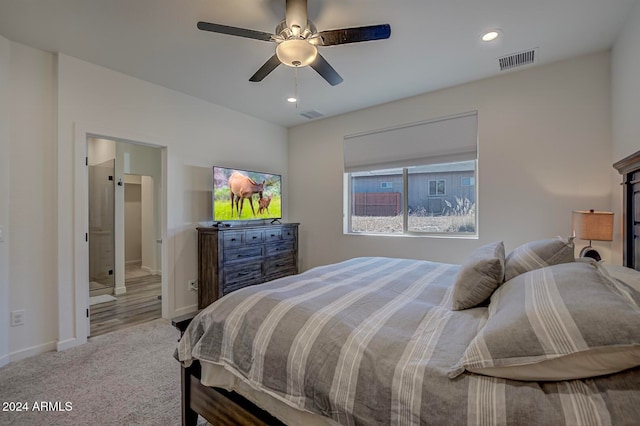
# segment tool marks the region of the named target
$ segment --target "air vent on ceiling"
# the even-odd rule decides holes
[[[324,116],[324,114],[314,110],[308,110],[310,111],[301,112],[300,115],[306,118],[311,119],[318,118]]]
[[[498,58],[500,69],[502,71],[509,70],[518,67],[535,63],[537,54],[538,47],[533,49],[529,50],[512,54]]]

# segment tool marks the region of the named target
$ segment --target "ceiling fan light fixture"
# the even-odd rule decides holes
[[[310,65],[315,59],[317,55],[317,48],[313,45],[303,39],[290,39],[279,43],[276,49],[276,54],[279,60],[285,65],[292,67],[302,67]]]

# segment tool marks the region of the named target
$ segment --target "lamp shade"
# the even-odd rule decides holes
[[[317,55],[317,48],[306,40],[300,39],[289,39],[280,43],[276,48],[276,54],[279,60],[285,65],[292,67],[303,67],[312,63],[315,59]]]
[[[572,212],[572,224],[575,235],[576,238],[584,240],[609,241],[612,241],[613,237],[613,220],[614,214],[611,212],[606,212],[590,210],[588,211],[576,211],[578,210]]]

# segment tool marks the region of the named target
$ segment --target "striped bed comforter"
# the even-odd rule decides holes
[[[210,305],[193,320],[178,346],[178,359],[188,364],[194,358],[221,365],[257,389],[265,391],[290,405],[327,416],[344,425],[452,425],[501,424],[516,425],[639,424],[640,416],[638,400],[626,396],[625,391],[640,389],[640,368],[596,379],[541,383],[513,381],[466,373],[452,380],[447,375],[478,331],[487,310],[483,307],[459,311],[450,311],[452,286],[460,266],[416,260],[371,257],[354,259],[309,270],[304,273],[236,291]]]

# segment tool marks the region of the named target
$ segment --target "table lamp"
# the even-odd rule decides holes
[[[582,257],[588,257],[600,262],[601,256],[591,245],[591,240],[602,241],[612,241],[613,237],[613,218],[614,214],[610,212],[595,211],[593,210],[585,211],[574,210],[572,213],[572,220],[573,232],[576,238],[584,240],[589,240],[589,245],[583,248],[578,256]]]

